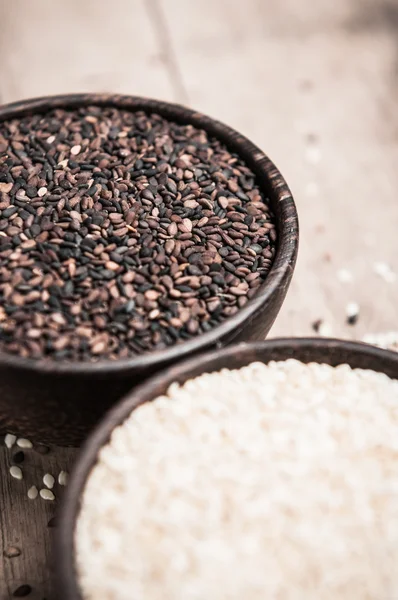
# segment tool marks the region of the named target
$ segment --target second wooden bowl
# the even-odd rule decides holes
[[[165,393],[172,382],[182,383],[203,373],[218,371],[224,368],[232,369],[239,368],[255,361],[267,363],[273,360],[278,361],[294,358],[305,363],[316,362],[335,366],[346,363],[355,368],[370,369],[398,379],[398,353],[380,349],[366,344],[322,338],[313,339],[309,338],[293,339],[278,339],[257,343],[236,345],[190,359],[164,371],[137,388],[132,393],[109,412],[86,442],[76,466],[66,493],[58,536],[56,557],[59,576],[59,595],[65,600],[81,600],[75,569],[74,540],[75,525],[80,511],[80,503],[87,479],[97,460],[98,452],[109,440],[113,430],[122,423],[136,407]]]

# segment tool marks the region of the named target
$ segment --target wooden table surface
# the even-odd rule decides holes
[[[398,88],[398,0],[278,0],[217,0],[112,0],[29,0],[0,1],[0,102],[47,94],[86,91],[107,91],[150,96],[184,103],[220,119],[247,135],[271,156],[288,180],[296,199],[301,225],[301,245],[295,275],[285,304],[270,335],[313,335],[313,323],[322,320],[321,334],[360,339],[365,335],[397,330],[398,233],[398,114],[396,107]],[[31,585],[30,600],[56,600],[50,577],[52,527],[47,524],[56,511],[61,489],[56,485],[56,502],[26,498],[29,485],[40,486],[42,474],[70,470],[78,450],[53,447],[44,457],[33,449],[26,452],[23,481],[12,479],[8,473],[12,452],[3,445],[0,450],[0,546],[6,554],[9,546],[20,548],[21,555],[11,558],[3,555],[0,564],[0,599],[9,599],[20,585]],[[359,318],[355,327],[346,324],[346,306],[351,302],[359,304]]]

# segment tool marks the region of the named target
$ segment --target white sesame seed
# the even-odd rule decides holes
[[[52,489],[54,486],[55,480],[53,476],[51,474],[47,473],[43,476],[43,482],[44,484],[47,488]]]
[[[49,136],[46,141],[48,144],[52,144],[55,140],[56,139],[54,135],[50,136]]]
[[[54,494],[51,490],[42,488],[40,491],[40,496],[42,499],[51,501],[55,500],[55,498]]]
[[[16,443],[18,447],[25,449],[29,449],[33,447],[33,445],[31,441],[25,438],[19,438]]]
[[[363,599],[365,590],[371,590],[372,598],[398,598],[398,436],[398,382],[383,374],[342,365],[335,368],[324,364],[304,364],[292,359],[283,362],[255,363],[240,369],[206,373],[181,385],[173,383],[165,395],[139,406],[113,433],[108,444],[102,448],[85,486],[75,533],[76,566],[83,598],[90,600],[104,597],[157,599],[162,598],[246,598],[253,600],[276,598],[316,600],[330,598]]]
[[[65,471],[61,471],[58,476],[58,481],[59,485],[64,486],[66,486],[68,482],[68,473]]]
[[[4,442],[7,448],[11,449],[14,444],[15,444],[17,438],[18,437],[12,434],[6,434],[4,440]]]
[[[11,476],[16,479],[21,480],[23,479],[23,474],[21,468],[17,466],[11,466],[9,471],[10,471]]]
[[[81,150],[81,145],[76,145],[71,148],[70,153],[75,156],[79,154]]]
[[[347,317],[353,317],[358,315],[360,309],[358,303],[354,302],[351,302],[347,304],[346,309],[346,313]]]
[[[47,192],[48,191],[46,187],[43,187],[39,188],[39,189],[37,193],[39,197],[43,197]]]
[[[310,181],[312,182],[308,182],[306,185],[305,191],[308,196],[313,197],[317,196],[319,193],[319,188],[318,183]]]
[[[312,145],[307,147],[305,155],[306,157],[307,162],[308,162],[312,164],[317,164],[320,162],[321,158],[321,151],[319,147],[319,146]]]
[[[387,283],[394,283],[396,280],[396,275],[395,273],[387,263],[383,262],[375,262],[373,266],[373,269],[376,274],[380,277],[384,279]]]
[[[353,281],[353,277],[351,272],[349,270],[342,268],[344,269],[340,269],[337,273],[337,277],[341,283],[349,283]]]
[[[326,322],[327,321],[322,321],[319,325],[318,332],[319,336],[324,337],[331,337],[333,334],[333,329],[330,323]]]
[[[30,487],[27,493],[28,497],[28,498],[32,500],[37,498],[38,494],[38,490],[36,486],[34,486],[34,485]]]

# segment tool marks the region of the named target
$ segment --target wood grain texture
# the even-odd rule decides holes
[[[174,100],[175,94],[166,66],[167,56],[148,13],[145,0],[70,0],[66,1],[60,0],[14,0],[10,2],[2,0],[0,4],[1,33],[0,38],[0,67],[2,75],[0,94],[2,102],[50,94],[95,91],[99,92],[130,93]]]
[[[1,475],[0,494],[0,545],[1,549],[0,576],[0,600],[8,600],[19,586],[26,584],[32,586],[32,592],[28,595],[29,600],[56,600],[57,594],[52,585],[52,536],[55,528],[48,527],[48,523],[54,516],[64,489],[56,483],[53,490],[56,497],[56,501],[46,501],[39,497],[34,500],[28,498],[27,491],[34,484],[40,489],[45,487],[41,479],[45,473],[50,473],[57,479],[60,469],[70,472],[77,449],[53,448],[48,455],[40,455],[32,449],[24,450],[26,460],[20,465],[24,476],[22,481],[14,479],[9,475],[9,469],[12,464],[12,456],[18,448],[7,449],[0,440],[0,471]],[[17,547],[21,553],[18,557],[9,558],[4,555],[10,547]]]

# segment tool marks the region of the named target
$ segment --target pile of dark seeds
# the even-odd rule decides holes
[[[150,115],[94,106],[71,111],[59,110],[0,123],[0,350],[37,359],[74,360],[118,359],[169,346],[207,331],[235,313],[253,296],[269,271],[275,251],[276,231],[267,200],[257,186],[252,172],[237,155],[229,152],[224,145],[192,126],[172,123],[155,114]]]

